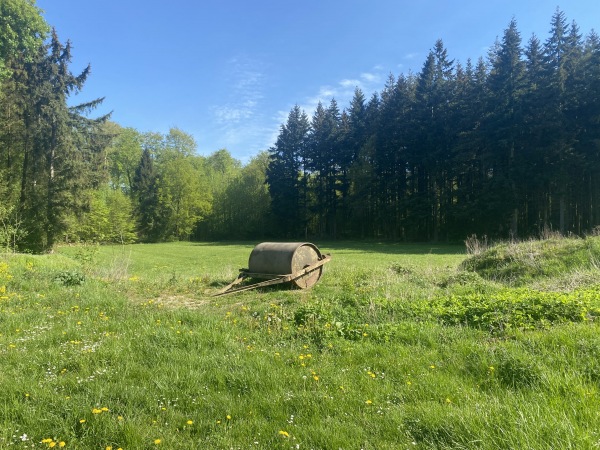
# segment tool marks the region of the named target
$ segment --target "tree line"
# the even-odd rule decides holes
[[[584,38],[575,22],[568,23],[564,13],[558,9],[552,17],[550,35],[543,43],[534,34],[523,47],[516,21],[512,20],[486,58],[464,64],[450,59],[441,39],[434,44],[419,73],[390,76],[383,90],[367,100],[358,88],[349,106],[341,112],[334,98],[328,106],[320,103],[310,118],[297,105],[291,111],[272,149],[267,174],[273,212],[284,236],[363,237],[426,241],[463,239],[472,233],[503,237],[525,237],[549,230],[580,234],[591,231],[600,224],[600,39],[593,30]]]
[[[471,234],[525,237],[547,229],[580,234],[591,231],[600,224],[600,39],[593,31],[583,38],[575,22],[568,23],[560,9],[552,16],[550,36],[543,42],[533,35],[524,47],[514,19],[484,59],[464,64],[450,59],[441,39],[435,43],[418,74],[390,75],[384,89],[368,98],[357,88],[348,107],[341,110],[334,98],[328,105],[319,104],[310,117],[297,106],[293,107],[273,146],[244,165],[223,149],[201,157],[192,136],[175,127],[165,134],[124,128],[106,116],[91,117],[103,98],[73,106],[70,98],[83,89],[91,68],[87,67],[80,73],[71,72],[71,42],[64,43],[43,19],[33,0],[2,0],[0,8],[0,246],[9,250],[41,252],[63,242],[118,242],[226,239],[383,238],[412,241],[460,240]]]
[[[70,68],[72,47],[70,42],[62,43],[57,32],[45,22],[34,0],[3,0],[0,4],[0,245],[3,249],[36,252],[50,251],[56,243],[86,242],[109,243],[151,242],[191,239],[249,238],[266,232],[269,203],[268,189],[264,182],[268,158],[266,153],[258,154],[244,167],[223,148],[206,157],[198,155],[197,146],[192,136],[176,127],[165,134],[139,131],[110,121],[110,116],[90,117],[103,98],[73,106],[69,102],[73,95],[81,91],[90,73],[90,66],[75,75]]]

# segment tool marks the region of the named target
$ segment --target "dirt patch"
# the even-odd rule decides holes
[[[211,301],[207,299],[198,299],[190,297],[183,295],[171,295],[167,296],[162,296],[156,299],[155,303],[161,305],[166,308],[171,308],[175,309],[178,308],[199,309],[211,303]]]

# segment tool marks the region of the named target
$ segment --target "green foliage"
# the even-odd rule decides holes
[[[222,156],[228,162],[221,172],[217,172],[213,159],[214,154],[207,159],[207,164],[211,169],[209,173],[213,192],[213,209],[205,222],[199,224],[196,237],[205,238],[232,239],[240,239],[263,236],[267,233],[269,221],[270,201],[269,192],[265,180],[268,163],[268,154],[264,152],[255,157],[244,168],[239,168],[239,164],[229,156]],[[225,177],[230,178],[224,183]]]
[[[117,129],[116,136],[110,146],[106,150],[107,156],[109,163],[110,182],[113,188],[122,190],[129,193],[133,188],[135,174],[142,155],[142,137],[138,131],[132,128],[126,128],[122,129],[115,124]]]
[[[67,286],[78,286],[84,283],[85,279],[85,275],[78,271],[62,271],[54,276],[54,281],[62,285]]]
[[[107,187],[100,190],[91,191],[88,203],[88,211],[83,214],[77,225],[73,230],[79,240],[90,243],[117,243],[126,244],[135,242],[136,238],[132,204],[128,197],[120,190],[115,190]]]
[[[168,240],[175,239],[189,239],[197,223],[211,211],[211,195],[207,180],[203,175],[201,161],[189,157],[173,156],[160,163],[159,174],[157,181],[157,197],[163,238]]]
[[[46,37],[49,31],[49,27],[42,16],[42,12],[35,4],[35,0],[3,0],[0,4],[0,81],[2,81],[3,76],[7,75],[6,71],[7,69],[6,62],[24,55],[27,58],[31,58],[35,53]]]
[[[7,252],[16,252],[18,248],[18,243],[21,242],[26,235],[26,231],[22,226],[22,221],[15,209],[14,205],[8,207],[0,204],[0,248]]]
[[[552,324],[568,322],[580,322],[599,319],[600,313],[600,286],[567,293],[545,292],[534,291],[527,289],[511,289],[490,294],[476,294],[453,296],[446,298],[435,299],[426,305],[421,306],[422,310],[446,324],[471,326],[501,333],[510,328],[529,329],[546,327]]]
[[[81,201],[85,190],[96,186],[101,176],[97,169],[106,140],[100,129],[106,117],[93,120],[85,116],[103,100],[95,100],[82,105],[71,106],[66,103],[70,95],[81,90],[90,72],[89,66],[76,76],[68,69],[71,61],[71,43],[62,44],[53,30],[49,42],[28,51],[27,55],[19,54],[10,60],[13,71],[10,78],[2,86],[6,101],[1,111],[0,119],[2,140],[5,144],[0,147],[0,184],[7,189],[6,199],[8,207],[17,212],[23,231],[17,244],[20,249],[37,252],[50,250],[56,241],[68,228],[69,218],[83,209]],[[20,2],[23,7],[33,7],[29,2]],[[2,2],[3,8],[16,2]]]
[[[600,260],[600,237],[594,237],[567,239],[553,237],[549,239],[510,243],[498,244],[465,260],[462,265],[464,269],[478,273],[482,277],[518,285],[522,285],[532,280],[543,278],[556,277],[565,272],[573,272],[597,267]]]

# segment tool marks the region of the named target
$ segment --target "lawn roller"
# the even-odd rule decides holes
[[[305,289],[309,288],[316,284],[322,275],[323,265],[331,260],[331,255],[323,255],[314,244],[303,242],[281,243],[265,242],[255,246],[249,257],[248,269],[241,269],[236,279],[212,296],[219,296],[226,295],[252,289],[284,283],[289,283],[294,287]],[[247,279],[262,279],[266,281],[243,285],[239,285]]]

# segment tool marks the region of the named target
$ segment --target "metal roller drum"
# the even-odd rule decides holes
[[[287,274],[293,274],[320,261],[322,257],[321,253],[317,247],[311,243],[301,242],[286,243],[264,242],[255,246],[250,255],[248,263],[249,267],[248,271],[253,278],[261,278],[268,279]],[[299,278],[292,280],[293,284],[302,289],[311,287],[318,282],[322,274],[323,267],[321,266]]]

